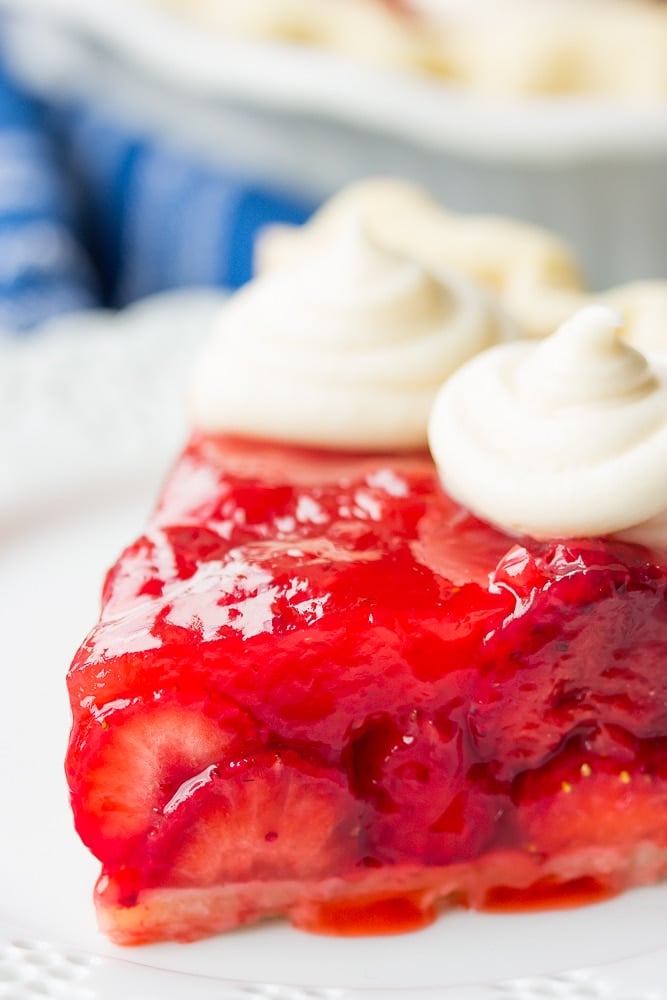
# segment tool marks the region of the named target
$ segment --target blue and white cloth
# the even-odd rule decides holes
[[[0,329],[20,332],[32,329],[51,316],[100,305],[120,307],[144,296],[170,288],[198,285],[236,288],[250,277],[254,236],[268,222],[303,222],[314,206],[282,192],[251,183],[234,172],[221,171],[194,160],[167,143],[132,131],[83,102],[52,103],[25,95],[14,82],[0,56]]]
[[[77,207],[57,150],[49,132],[46,110],[18,90],[0,65],[0,327],[19,330],[32,327],[49,316],[94,305],[99,297],[98,282],[87,253],[79,236],[79,221]]]

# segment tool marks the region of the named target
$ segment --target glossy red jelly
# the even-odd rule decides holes
[[[428,455],[354,456],[196,436],[175,466],[145,534],[126,550],[106,578],[101,619],[76,655],[68,679],[74,722],[66,766],[77,830],[104,866],[96,897],[102,927],[122,944],[170,937],[187,940],[279,912],[301,927],[343,933],[414,929],[428,922],[443,902],[493,908],[512,901],[566,898],[599,897],[660,876],[667,867],[667,571],[665,558],[637,546],[596,539],[542,543],[507,536],[472,517],[443,493]]]

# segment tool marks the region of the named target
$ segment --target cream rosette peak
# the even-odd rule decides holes
[[[590,305],[581,309],[549,338],[517,369],[515,383],[517,396],[527,404],[547,413],[571,407],[608,403],[615,405],[624,398],[642,395],[655,384],[655,377],[643,355],[619,338],[624,326],[622,314],[606,305]]]
[[[462,215],[446,210],[426,190],[411,182],[388,176],[369,178],[355,182],[325,203],[304,226],[273,225],[262,234],[256,247],[256,265],[261,272],[292,266],[331,242],[355,214],[363,213],[368,230],[385,245],[420,262],[430,270],[451,269],[466,276],[497,295],[509,314],[513,316],[525,335],[542,337],[578,305],[584,293],[584,285],[578,264],[567,246],[554,234],[535,226],[498,216]]]
[[[417,184],[389,176],[359,180],[328,200],[304,226],[270,225],[261,235],[256,246],[256,264],[259,271],[271,271],[291,266],[328,246],[353,215],[362,213],[369,232],[384,244],[419,261],[429,270],[453,269],[493,292],[525,336],[544,339],[585,304],[604,303],[619,309],[625,318],[624,338],[644,352],[667,355],[667,281],[650,280],[636,281],[593,294],[586,286],[579,263],[571,250],[553,232],[501,216],[457,214],[445,208]]]
[[[387,248],[369,234],[363,219],[356,217],[325,247],[292,267],[260,277],[241,290],[223,308],[216,329],[197,362],[192,382],[191,403],[195,425],[208,432],[239,434],[319,447],[359,450],[386,450],[426,448],[428,415],[438,388],[458,366],[484,348],[516,336],[515,327],[492,296],[457,274],[431,271],[409,256]]]
[[[445,490],[477,515],[507,531],[537,538],[584,537],[614,534],[647,545],[664,546],[667,541],[667,369],[653,363],[619,336],[623,321],[616,311],[602,304],[584,307],[543,342],[521,341],[491,348],[462,366],[442,388],[434,404],[429,425],[429,442]]]

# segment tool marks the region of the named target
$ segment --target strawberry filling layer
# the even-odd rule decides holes
[[[97,897],[102,926],[119,942],[195,937],[282,912],[299,926],[342,933],[411,929],[432,919],[438,899],[491,908],[594,898],[661,875],[667,852],[667,558],[637,546],[598,539],[544,543],[509,537],[474,518],[443,494],[429,456],[349,456],[200,436],[193,439],[174,469],[145,534],[126,550],[106,578],[101,619],[75,657],[68,679],[74,722],[66,766],[77,830],[104,866]]]

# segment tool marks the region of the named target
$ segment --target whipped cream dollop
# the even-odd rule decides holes
[[[614,288],[605,293],[604,302],[621,312],[625,320],[624,339],[634,347],[661,364],[667,364],[667,281],[637,281]]]
[[[580,310],[545,341],[509,343],[487,351],[460,368],[443,387],[434,404],[429,427],[430,446],[444,486],[451,495],[482,518],[506,530],[539,538],[582,537],[613,534],[654,547],[667,543],[667,369],[648,362],[647,358],[617,335],[623,324],[620,314],[606,306],[592,305]]]
[[[232,433],[316,446],[360,450],[388,450],[426,447],[429,410],[439,386],[459,365],[484,348],[515,336],[515,329],[493,297],[458,275],[430,271],[412,258],[386,248],[370,237],[358,218],[325,249],[291,268],[258,278],[235,295],[223,309],[215,332],[199,359],[192,384],[192,407],[195,424],[206,431]]]
[[[421,262],[425,268],[437,272],[442,268],[455,270],[492,291],[516,320],[526,335],[542,337],[550,333],[583,302],[584,284],[578,264],[568,247],[552,233],[535,226],[496,216],[460,215],[446,210],[418,185],[394,177],[374,177],[355,182],[326,202],[305,226],[270,226],[260,235],[255,254],[257,269],[265,271],[293,265],[325,247],[349,224],[350,218],[362,214],[369,232],[386,246]]]

